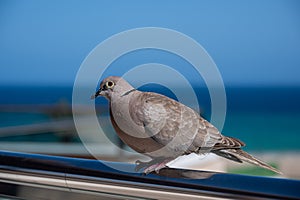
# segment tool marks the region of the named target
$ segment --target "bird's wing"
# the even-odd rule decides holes
[[[174,101],[156,93],[144,92],[139,95],[136,99],[132,99],[129,103],[134,105],[130,106],[130,114],[133,120],[140,125],[144,127],[146,132],[154,139],[158,142],[165,145],[174,137],[179,128],[180,112],[181,108]],[[172,113],[172,115],[169,114]]]
[[[216,140],[221,140],[221,134],[205,120],[198,115],[194,110],[180,103],[165,96],[156,93],[146,92],[145,93],[141,93],[130,101],[130,114],[132,118],[136,123],[145,127],[145,131],[156,141],[161,144],[167,146],[175,151],[176,153],[181,154],[196,151],[199,147],[204,145],[213,146],[216,142]]]
[[[205,153],[211,150],[216,144],[221,142],[224,136],[223,137],[217,128],[216,128],[210,123],[206,120],[200,116],[199,119],[199,124],[198,131],[195,138],[194,139],[192,144],[187,152],[188,153],[196,152],[197,153]]]

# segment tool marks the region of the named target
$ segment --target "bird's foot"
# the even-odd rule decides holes
[[[142,172],[146,175],[154,171],[158,174],[160,170],[166,167],[167,167],[167,165],[165,165],[173,159],[167,159],[161,162],[157,163],[156,163],[147,167],[147,168]]]
[[[157,164],[152,165],[146,168],[146,169],[142,172],[146,175],[150,173],[155,171],[157,174],[158,174],[160,170],[161,169],[166,167],[166,165],[161,163],[157,163]]]

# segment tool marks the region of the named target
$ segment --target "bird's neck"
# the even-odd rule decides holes
[[[136,89],[134,88],[131,89],[125,92],[120,96],[122,97],[128,95],[132,92],[136,91]]]
[[[125,105],[129,104],[130,98],[131,100],[132,95],[134,95],[139,92],[139,91],[132,87],[133,88],[130,88],[121,92],[113,93],[112,97],[111,98],[111,104],[127,104]]]

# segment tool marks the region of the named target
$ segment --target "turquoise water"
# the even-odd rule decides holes
[[[43,113],[39,113],[35,112],[34,113],[28,112],[9,112],[5,111],[7,112],[0,112],[0,127],[11,126],[19,125],[23,125],[35,123],[45,122],[50,120],[50,117],[47,115]]]
[[[230,113],[230,111],[227,115],[224,128],[223,130],[223,134],[226,135],[239,138],[246,143],[245,149],[258,151],[263,150],[300,150],[300,131],[299,127],[300,121],[300,113],[257,113],[250,112],[246,113]]]

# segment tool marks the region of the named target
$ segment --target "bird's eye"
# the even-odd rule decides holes
[[[114,86],[114,82],[110,81],[107,81],[106,84],[107,89],[108,88],[112,88]]]

